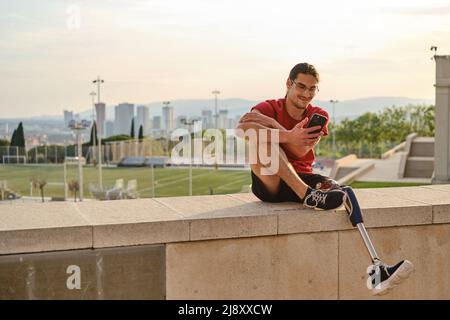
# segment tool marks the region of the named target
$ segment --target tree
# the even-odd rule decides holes
[[[134,128],[134,119],[132,119],[131,127],[131,131],[130,135],[131,139],[134,139],[135,136],[134,131],[135,131]]]
[[[95,138],[95,145],[98,145],[98,140],[97,129],[96,122],[94,121],[92,126],[91,129],[90,137],[89,146],[93,146],[94,144],[94,136]]]
[[[10,146],[16,146],[17,135],[17,131],[18,130],[14,129],[11,139],[10,144]]]
[[[141,124],[139,128],[139,133],[138,137],[139,141],[142,141],[144,138],[143,131],[143,127]]]
[[[17,129],[17,146],[23,148],[25,148],[25,140],[23,126],[21,121]]]
[[[45,179],[41,179],[33,178],[32,180],[32,184],[34,188],[39,188],[41,193],[42,202],[44,202],[44,187],[46,186],[47,182]]]

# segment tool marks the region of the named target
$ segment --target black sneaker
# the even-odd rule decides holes
[[[399,284],[408,277],[414,271],[414,267],[412,263],[408,260],[404,260],[393,266],[390,266],[380,261],[377,262],[373,265],[369,266],[367,270],[369,277],[367,280],[367,284],[368,288],[372,290],[373,295],[382,295],[388,293],[392,289]]]
[[[326,191],[317,190],[313,190],[305,196],[303,203],[306,207],[310,208],[314,208],[316,210],[327,210],[336,209],[340,207],[344,202],[346,193],[337,189],[332,190]]]

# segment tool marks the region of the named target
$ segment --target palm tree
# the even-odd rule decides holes
[[[79,183],[77,180],[71,180],[68,185],[70,191],[74,193],[74,202],[76,202],[76,200],[77,192],[78,192],[80,188]]]
[[[34,188],[39,188],[40,190],[42,201],[43,203],[44,201],[44,188],[48,182],[44,179],[33,178],[32,180],[32,184]]]

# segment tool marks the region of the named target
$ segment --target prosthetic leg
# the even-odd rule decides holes
[[[368,288],[371,289],[374,295],[380,295],[386,293],[410,275],[414,270],[414,266],[410,261],[406,260],[401,261],[393,266],[387,265],[381,261],[373,245],[365,228],[361,210],[352,188],[348,186],[345,186],[341,189],[346,193],[346,197],[344,204],[346,210],[353,227],[357,227],[362,237],[371,258],[373,264],[367,268],[367,272],[369,275],[367,282]]]

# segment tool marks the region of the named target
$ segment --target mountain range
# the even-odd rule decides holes
[[[335,115],[337,122],[347,117],[354,118],[366,112],[377,112],[387,107],[398,106],[405,106],[411,104],[424,104],[429,105],[434,104],[434,100],[426,99],[416,99],[404,97],[370,97],[365,98],[339,101],[335,106]],[[214,111],[214,99],[183,99],[170,101],[174,109],[175,117],[179,115],[192,116],[200,116],[202,110],[207,109]],[[249,111],[251,107],[262,101],[256,101],[237,98],[231,98],[229,99],[222,99],[218,100],[218,110],[223,109],[228,109],[228,118],[233,118],[241,115]],[[161,102],[154,102],[146,104],[135,104],[135,106],[146,105],[149,109],[150,117],[157,116],[161,116],[163,103]],[[52,120],[63,120],[62,110],[60,115],[42,116],[19,120],[37,121]],[[312,104],[324,108],[332,118],[332,105],[329,101],[319,100],[315,100]],[[108,105],[106,109],[106,120],[114,120],[114,111],[115,105]],[[91,119],[92,115],[92,108],[88,110],[78,113],[80,119]],[[14,121],[20,119],[10,119]]]

